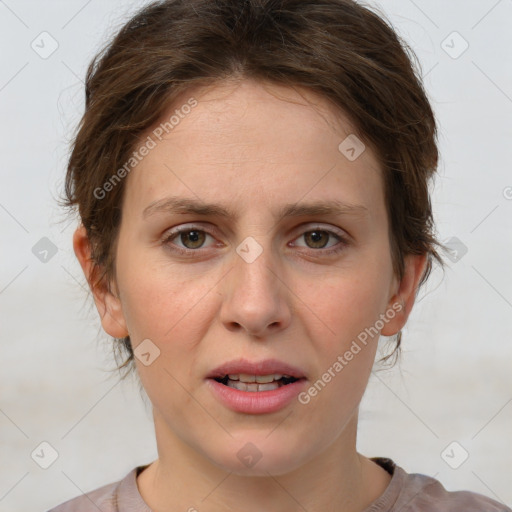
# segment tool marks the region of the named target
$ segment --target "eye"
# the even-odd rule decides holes
[[[193,251],[201,248],[207,237],[211,237],[213,240],[213,236],[206,231],[193,226],[177,229],[166,234],[162,242],[165,244],[173,244],[178,251],[184,253],[188,251]],[[176,239],[184,245],[182,246],[178,245],[172,240]]]
[[[347,239],[340,234],[333,231],[318,227],[304,232],[296,239],[304,238],[307,247],[317,252],[321,252],[324,254],[331,254],[339,252],[345,248],[349,243]],[[334,238],[338,240],[338,244],[334,244],[327,247],[328,242]],[[305,246],[297,245],[301,248]],[[330,247],[336,247],[333,249]]]
[[[204,247],[207,237],[214,238],[209,232],[196,226],[188,226],[173,230],[165,234],[162,243],[167,246],[172,250],[182,254],[189,254],[192,252],[199,252]],[[344,249],[350,243],[347,239],[337,232],[319,227],[303,232],[295,241],[303,237],[306,242],[306,246],[293,244],[293,246],[310,248],[314,252],[318,252],[324,255],[337,253]],[[328,244],[333,238],[339,241],[328,246]]]

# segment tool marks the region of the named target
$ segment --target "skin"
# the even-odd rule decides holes
[[[397,333],[406,323],[426,261],[425,255],[407,255],[404,277],[400,282],[393,272],[383,184],[378,160],[369,147],[354,161],[349,161],[337,147],[353,131],[347,118],[324,99],[306,90],[243,80],[190,91],[172,106],[166,119],[192,96],[200,102],[128,176],[117,243],[115,277],[110,284],[92,285],[98,270],[90,260],[89,242],[82,226],[74,233],[74,250],[90,283],[103,327],[109,335],[120,338],[129,334],[134,347],[149,337],[161,353],[149,367],[136,360],[139,377],[152,403],[159,458],[139,475],[137,482],[142,497],[155,512],[194,508],[211,512],[231,510],[260,511],[332,510],[348,512],[361,511],[384,492],[391,478],[385,470],[356,451],[357,413],[374,362],[378,339],[377,335],[306,405],[295,400],[284,409],[268,414],[244,414],[231,411],[214,398],[205,379],[209,372],[222,363],[241,356],[254,361],[273,357],[302,368],[308,379],[307,388],[325,373],[358,336],[396,303],[404,306],[380,331],[387,337]],[[235,211],[236,219],[159,211],[144,218],[143,212],[150,204],[172,195],[220,204]],[[364,215],[318,215],[276,219],[272,213],[287,203],[301,204],[328,199],[365,206]],[[248,264],[235,250],[250,235],[264,250],[256,260]],[[263,455],[253,467],[245,467],[236,455],[250,441]],[[166,241],[170,230],[179,226],[204,230],[198,242],[185,234]],[[321,229],[324,237],[320,242],[307,234]],[[327,256],[326,249],[341,248],[339,253]],[[176,252],[177,246],[189,250],[186,256]],[[348,240],[341,246],[337,233]]]

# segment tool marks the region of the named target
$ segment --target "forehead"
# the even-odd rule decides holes
[[[273,108],[278,108],[278,103],[285,102],[279,107],[289,110],[289,106],[312,108],[330,116],[332,121],[336,121],[339,114],[346,123],[348,118],[344,112],[326,97],[308,88],[296,84],[292,85],[245,77],[232,77],[224,79],[219,79],[207,84],[198,84],[188,87],[176,96],[168,107],[168,112],[172,112],[193,97],[200,101],[203,110],[217,111],[219,106],[224,110],[231,108],[231,113],[238,112],[243,116],[244,111],[253,107],[261,107],[265,104],[273,104]]]
[[[342,201],[339,192],[350,197],[348,202],[358,202],[375,200],[381,189],[379,165],[372,151],[368,148],[356,159],[351,162],[340,150],[340,144],[354,135],[352,126],[346,115],[327,100],[304,88],[295,88],[250,80],[222,82],[212,86],[192,88],[182,93],[156,124],[141,137],[141,141],[151,138],[156,144],[130,174],[127,195],[145,207],[150,203],[162,198],[166,191],[210,202],[216,197],[227,197],[232,201],[239,199],[241,207],[249,198],[266,200],[286,198],[288,203],[310,194]]]
[[[251,79],[229,79],[206,86],[198,86],[188,89],[177,96],[159,121],[143,137],[150,133],[160,126],[164,129],[163,138],[176,140],[180,136],[187,137],[194,132],[200,135],[208,135],[212,140],[215,133],[224,142],[250,142],[247,136],[250,132],[253,143],[262,142],[262,137],[271,132],[280,132],[276,146],[289,139],[289,146],[300,144],[300,140],[293,140],[294,136],[305,137],[318,135],[321,130],[323,137],[328,132],[333,134],[336,140],[354,132],[353,126],[345,112],[324,97],[304,87],[290,86]],[[273,147],[271,138],[265,137],[263,141],[267,149]],[[186,107],[192,101],[198,101],[197,106],[192,109]],[[172,128],[164,124],[173,117]]]

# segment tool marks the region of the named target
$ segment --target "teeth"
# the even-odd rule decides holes
[[[271,382],[273,383],[259,384],[258,385],[258,390],[256,391],[268,391],[276,389],[282,386],[283,384],[276,382]]]
[[[261,384],[257,383],[245,383],[241,381],[233,380],[228,380],[227,387],[231,387],[241,391],[254,392],[269,391],[277,389],[283,385],[285,385],[280,382],[273,382]]]
[[[239,374],[239,380],[243,382],[250,383],[256,382],[256,377],[253,375],[243,374]]]
[[[228,376],[230,381],[240,381],[246,383],[260,383],[264,384],[279,380],[284,376],[280,374],[262,375],[258,375],[258,376],[246,374],[229,374]]]
[[[282,375],[276,374],[272,374],[274,375],[268,375],[256,376],[256,382],[259,383],[269,383],[273,381],[276,381],[281,379]]]

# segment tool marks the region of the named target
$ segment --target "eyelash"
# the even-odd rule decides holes
[[[308,249],[311,251],[317,253],[319,252],[326,256],[338,254],[342,251],[349,245],[349,241],[344,237],[334,231],[322,228],[318,226],[302,232],[297,238],[309,233],[316,231],[327,233],[337,238],[339,242],[334,248],[324,249],[321,248],[317,249]],[[191,225],[184,228],[177,229],[167,234],[162,240],[162,244],[170,246],[171,245],[171,241],[179,236],[183,233],[194,231],[198,231],[204,233],[213,237],[213,235],[207,230],[198,227],[198,226]],[[173,244],[172,250],[182,255],[189,255],[195,252],[202,252],[202,248],[196,249],[185,249]]]

